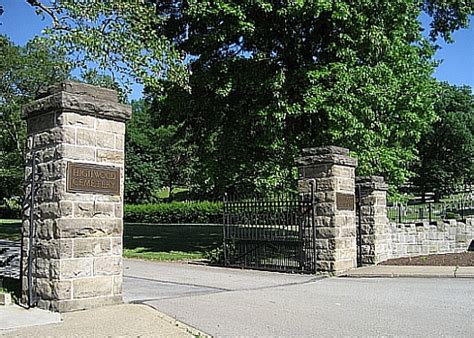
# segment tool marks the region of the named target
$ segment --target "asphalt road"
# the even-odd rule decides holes
[[[310,276],[230,269],[171,263],[157,263],[126,260],[124,264],[124,291],[125,301],[147,304],[179,320],[214,336],[356,336],[378,335],[455,336],[472,336],[474,329],[474,279],[402,278],[368,278],[317,278]]]

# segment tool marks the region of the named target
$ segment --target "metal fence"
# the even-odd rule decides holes
[[[450,219],[464,219],[470,217],[474,217],[474,193],[467,193],[456,199],[436,203],[434,202],[421,203],[417,204],[401,203],[396,203],[393,205],[387,207],[388,218],[393,222],[402,223],[409,223],[427,221],[431,222]]]
[[[306,198],[293,194],[259,198],[240,199],[226,197],[224,201],[224,255],[225,265],[229,266],[274,271],[312,273],[316,272],[316,256],[314,224],[314,202],[313,193]]]

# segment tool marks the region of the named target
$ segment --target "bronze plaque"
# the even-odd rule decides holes
[[[68,163],[67,168],[67,186],[66,191],[69,192],[97,193],[107,195],[120,195],[120,168],[109,166],[105,166],[93,164],[72,163]]]
[[[336,205],[338,210],[348,210],[353,211],[355,208],[355,197],[353,194],[349,194],[341,193],[337,192],[339,193],[336,193]]]

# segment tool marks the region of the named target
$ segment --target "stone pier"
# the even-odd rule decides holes
[[[369,176],[365,177],[356,177],[356,187],[360,196],[360,229],[362,265],[368,265],[377,264],[390,258],[390,246],[391,236],[387,214],[387,203],[386,198],[388,186],[384,181],[384,178],[379,176]]]
[[[315,200],[316,204],[315,217],[317,258],[317,271],[322,272],[338,273],[356,267],[356,237],[355,184],[355,169],[357,165],[357,160],[349,156],[349,150],[344,148],[330,146],[326,147],[304,149],[302,156],[296,159],[300,177],[298,185],[299,194],[308,194],[312,183],[315,187]]]
[[[123,219],[124,145],[125,121],[131,117],[131,110],[129,106],[118,103],[116,91],[67,81],[50,88],[39,95],[36,101],[24,107],[24,113],[27,123],[28,140],[26,178],[26,201],[23,225],[22,270],[23,302],[36,304],[41,308],[62,312],[84,309],[122,302],[122,243]],[[34,190],[32,191],[32,176],[34,176]]]

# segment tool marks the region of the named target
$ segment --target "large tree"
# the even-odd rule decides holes
[[[416,146],[423,132],[435,118],[432,105],[435,97],[432,56],[435,50],[433,43],[439,35],[449,41],[452,30],[467,26],[469,14],[473,13],[473,3],[466,1],[452,0],[338,1],[328,0],[234,1],[228,0],[204,1],[143,1],[125,0],[117,2],[89,1],[85,3],[69,0],[53,1],[49,7],[38,1],[27,1],[53,18],[54,26],[51,37],[66,49],[75,48],[103,66],[112,65],[144,82],[155,101],[153,107],[162,124],[178,125],[182,134],[191,135],[190,141],[197,147],[200,161],[195,179],[196,189],[217,194],[227,190],[269,189],[291,181],[292,158],[303,147],[333,144],[349,147],[359,159],[359,174],[383,174],[394,184],[406,181],[411,173],[409,166],[416,158]],[[432,17],[431,42],[422,36],[419,18],[422,9]]]
[[[48,45],[34,39],[23,47],[14,45],[7,37],[0,35],[0,187],[0,202],[5,198],[22,195],[22,189],[25,145],[26,137],[26,127],[21,115],[21,107],[33,99],[42,90],[52,84],[67,78],[69,73],[69,65],[61,54],[54,51]]]
[[[471,88],[467,86],[459,87],[443,83],[439,89],[439,94],[435,108],[437,120],[431,127],[429,132],[422,137],[419,147],[420,155],[420,160],[415,167],[416,176],[413,181],[422,193],[429,192],[435,192],[437,198],[445,194],[460,190],[474,183],[474,96]]]

